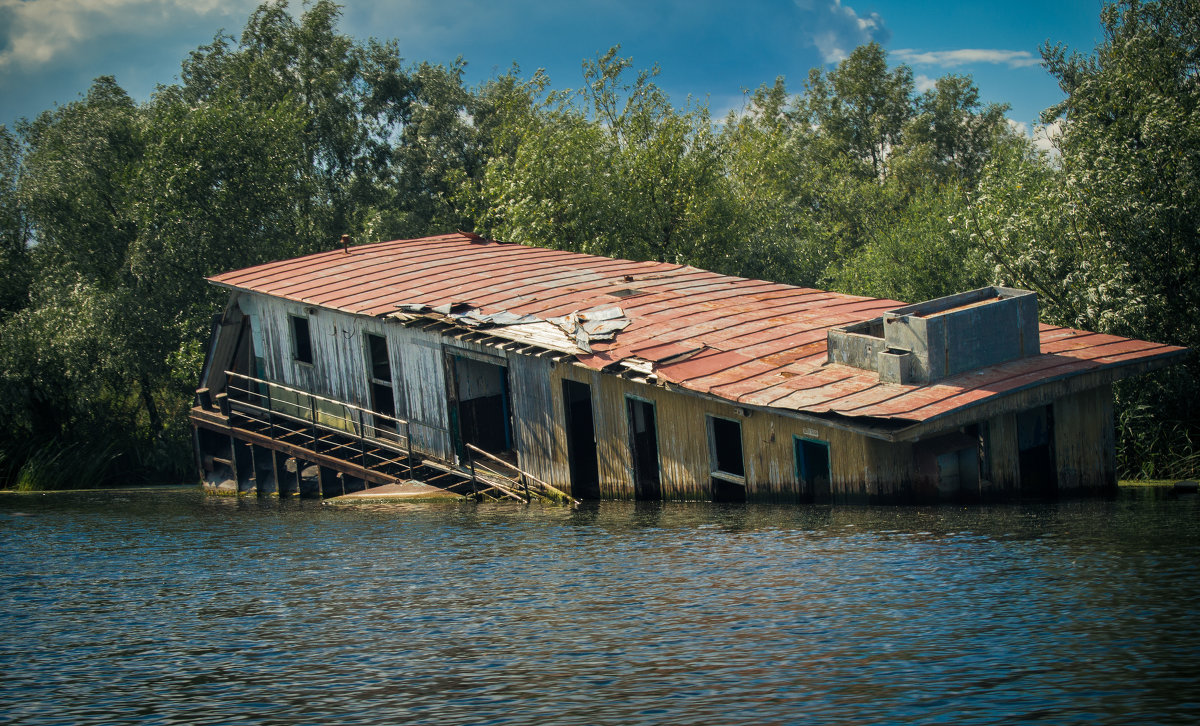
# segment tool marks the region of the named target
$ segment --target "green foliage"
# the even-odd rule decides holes
[[[31,276],[28,247],[30,234],[26,213],[19,199],[19,186],[22,173],[22,149],[19,139],[4,126],[0,124],[0,325],[8,314],[27,306]]]
[[[210,45],[195,50],[183,64],[182,87],[170,90],[184,104],[208,103],[222,106],[237,98],[269,115],[271,109],[289,106],[298,108],[303,127],[291,139],[301,146],[308,186],[296,199],[298,216],[303,222],[292,241],[304,250],[316,249],[348,233],[357,238],[366,230],[387,197],[383,183],[390,171],[391,140],[410,112],[411,80],[402,70],[396,44],[372,41],[362,46],[336,30],[341,7],[329,0],[320,0],[308,5],[298,22],[292,17],[285,2],[263,3],[251,16],[237,44],[231,36],[218,35]]]
[[[918,302],[987,285],[988,275],[978,253],[972,246],[969,238],[954,224],[964,205],[961,189],[954,183],[939,187],[931,185],[923,187],[885,223],[880,225],[871,242],[841,263],[834,276],[834,287],[869,296],[893,299],[904,302]]]
[[[675,109],[653,81],[658,69],[639,72],[630,80],[632,60],[619,57],[616,46],[600,57],[584,64],[585,86],[577,92],[555,92],[502,117],[494,143],[494,154],[480,183],[473,191],[473,208],[480,226],[490,234],[514,242],[552,246],[597,254],[696,264],[720,268],[730,238],[728,186],[722,172],[722,151],[705,108]],[[538,75],[524,92],[536,99],[545,80]]]
[[[489,114],[492,97],[482,92],[472,93],[463,84],[464,63],[459,58],[450,68],[421,62],[409,75],[411,98],[399,142],[392,151],[391,198],[378,225],[388,238],[416,237],[431,230],[442,231],[471,228],[473,224],[458,193],[460,186],[480,180],[487,161],[486,150],[491,144],[489,124],[476,122]]]
[[[91,488],[108,482],[113,463],[117,456],[113,443],[103,443],[93,446],[82,443],[63,445],[55,440],[33,448],[20,458],[19,466],[14,460],[12,468],[6,468],[7,457],[0,451],[0,485],[20,491],[37,491]]]
[[[1105,6],[1100,16],[1106,36],[1092,55],[1070,53],[1060,45],[1042,49],[1046,65],[1069,96],[1043,119],[1061,124],[1057,161],[1012,147],[996,157],[985,171],[965,226],[984,249],[996,282],[1028,287],[1041,293],[1043,314],[1048,321],[1197,348],[1200,343],[1200,287],[1200,159],[1200,5],[1195,0],[1161,0],[1154,2],[1121,2]],[[1200,366],[1194,353],[1184,365],[1172,372],[1117,386],[1117,402],[1122,431],[1119,462],[1124,475],[1149,475],[1171,460],[1196,462],[1194,444],[1200,434]]]

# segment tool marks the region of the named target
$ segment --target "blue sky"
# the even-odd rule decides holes
[[[891,62],[909,64],[921,85],[948,73],[972,75],[987,102],[1009,103],[1011,120],[1030,126],[1044,108],[1062,99],[1057,85],[1039,65],[1038,47],[1047,40],[1089,53],[1102,37],[1099,22],[1100,0],[1010,1],[1003,3],[969,3],[932,0],[922,4],[884,0],[344,0],[342,31],[358,38],[397,39],[406,61],[450,62],[460,54],[468,63],[468,80],[474,83],[519,64],[524,74],[545,67],[556,89],[580,85],[580,63],[619,42],[638,67],[660,64],[660,83],[680,105],[688,95],[707,102],[716,117],[742,106],[745,91],[784,74],[792,91],[799,91],[810,67],[829,67],[860,43],[876,40],[888,50]],[[78,99],[96,75],[112,75],[137,101],[146,99],[157,84],[175,82],[184,56],[222,29],[237,35],[257,0],[0,0],[0,124]]]

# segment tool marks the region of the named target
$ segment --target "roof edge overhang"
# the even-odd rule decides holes
[[[912,421],[910,425],[895,432],[888,440],[913,442],[966,425],[999,416],[1049,404],[1059,398],[1112,384],[1120,380],[1167,367],[1191,352],[1187,347],[1163,352],[1153,357],[1108,365],[1093,371],[1066,373],[1039,381],[960,407],[921,421]]]

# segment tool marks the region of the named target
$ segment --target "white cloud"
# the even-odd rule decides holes
[[[1035,146],[1042,151],[1054,155],[1058,153],[1055,147],[1057,141],[1062,134],[1062,126],[1061,121],[1057,120],[1049,124],[1035,124],[1032,131],[1027,123],[1006,119],[1009,126],[1012,130],[1032,140]]]
[[[923,93],[932,90],[936,87],[936,79],[930,77],[923,74],[917,74],[914,78],[914,82],[915,88],[918,93]]]
[[[891,52],[892,56],[901,63],[916,65],[931,65],[947,68],[952,68],[964,65],[981,63],[1004,64],[1011,68],[1017,68],[1041,65],[1041,58],[1027,51],[988,49],[965,49],[938,51],[919,51],[912,49],[899,49]]]
[[[242,21],[257,4],[256,0],[0,0],[0,74],[15,70],[29,71],[66,61],[73,62],[78,59],[81,46],[109,42],[115,38],[126,38],[131,42],[140,37],[156,38],[184,21],[202,18],[237,18]]]
[[[831,63],[843,61],[855,47],[873,41],[885,42],[890,36],[881,16],[874,12],[862,17],[851,7],[842,5],[841,0],[830,2],[815,2],[811,0],[793,0],[795,6],[810,16],[806,21],[811,27],[811,43],[817,48],[825,62]]]
[[[1063,131],[1062,125],[1060,120],[1056,120],[1047,125],[1039,124],[1035,126],[1033,134],[1033,139],[1036,146],[1040,149],[1049,153],[1057,153],[1056,145],[1058,140],[1061,136]]]

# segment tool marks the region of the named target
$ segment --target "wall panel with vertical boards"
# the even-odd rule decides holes
[[[557,488],[568,491],[570,478],[565,437],[563,433],[561,391],[556,394],[556,387],[561,388],[554,373],[555,365],[549,358],[513,355],[509,357],[508,373],[514,441],[521,468]]]
[[[302,304],[260,295],[242,294],[242,306],[261,327],[262,356],[265,378],[321,395],[361,406],[369,406],[369,399],[362,352],[362,331],[365,326],[374,332],[379,322],[324,309],[315,310]],[[309,364],[296,361],[293,354],[293,335],[291,315],[308,320],[313,362]]]
[[[1016,415],[1011,412],[993,417],[986,422],[985,442],[987,469],[984,473],[985,482],[981,487],[981,494],[988,495],[1014,494],[1020,491],[1020,467]]]
[[[578,381],[592,386],[602,497],[626,500],[635,496],[625,400],[628,395],[655,403],[663,499],[708,500],[713,496],[708,433],[708,415],[717,416],[741,423],[747,497],[753,500],[787,502],[799,501],[801,495],[795,464],[794,436],[829,443],[833,495],[842,498],[886,497],[893,494],[893,481],[911,478],[911,444],[892,444],[816,422],[762,411],[749,411],[731,404],[657,386],[633,382],[566,363],[557,367],[555,377]],[[560,385],[551,387],[555,398],[555,434],[565,452]]]
[[[398,418],[411,419],[414,445],[417,450],[445,459],[451,458],[451,446],[447,430],[446,397],[441,355],[441,337],[382,320],[325,309],[309,312],[305,305],[266,296],[243,293],[240,302],[242,309],[259,325],[263,378],[370,409],[370,399],[365,354],[364,332],[387,338]],[[304,317],[309,323],[313,362],[307,365],[294,360],[290,316]]]
[[[394,326],[391,331],[392,337],[398,341],[403,364],[401,391],[396,394],[405,398],[414,444],[417,449],[449,461],[454,457],[453,445],[449,430],[449,421],[442,338],[437,334],[402,326]]]
[[[1105,386],[1061,397],[1053,404],[1054,454],[1057,469],[1059,491],[1064,493],[1115,490],[1117,483],[1115,455],[1115,426],[1111,387]]]

